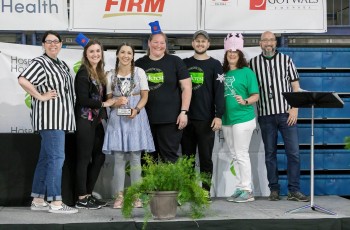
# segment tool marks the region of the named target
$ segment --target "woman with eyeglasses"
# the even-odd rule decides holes
[[[65,157],[65,133],[76,130],[76,125],[74,117],[74,105],[75,95],[73,87],[73,79],[66,63],[58,58],[62,45],[62,40],[59,34],[54,31],[46,31],[42,38],[42,46],[44,50],[44,54],[32,60],[31,64],[22,72],[18,78],[18,82],[25,91],[31,95],[31,119],[34,131],[39,133],[41,137],[41,147],[39,156],[34,175],[31,195],[33,198],[31,205],[31,210],[47,210],[52,213],[75,213],[79,211],[66,205],[62,201],[61,189],[62,169]]]
[[[141,180],[141,151],[152,152],[155,150],[147,115],[144,108],[147,102],[149,89],[147,81],[147,77],[144,70],[135,66],[134,60],[135,50],[130,44],[124,43],[117,48],[115,69],[110,70],[107,74],[107,98],[115,98],[121,101],[121,103],[111,108],[103,147],[104,154],[113,154],[115,157],[115,170],[114,174],[117,180],[116,193],[116,199],[112,208],[120,209],[123,205],[123,196],[126,166],[127,159],[130,161],[130,167],[131,185]],[[134,200],[134,207],[139,208],[143,206],[140,200]]]
[[[100,172],[102,166],[105,160],[105,156],[102,152],[102,148],[104,137],[104,129],[101,121],[107,118],[106,107],[113,106],[115,99],[106,99],[106,85],[107,81],[104,69],[104,53],[103,48],[100,42],[96,40],[90,40],[84,47],[83,55],[80,68],[77,73],[75,79],[75,87],[76,99],[75,114],[77,127],[76,130],[76,152],[77,156],[76,177],[76,190],[78,197],[75,207],[81,209],[98,209],[108,204],[97,199],[92,193]]]
[[[253,104],[259,100],[259,90],[257,80],[254,72],[249,68],[243,53],[243,36],[239,33],[229,33],[225,39],[224,44],[225,53],[223,67],[225,75],[224,83],[225,87],[225,101],[226,109],[222,119],[222,128],[224,136],[232,157],[238,183],[234,192],[227,200],[227,201],[240,203],[254,201],[252,186],[251,163],[249,153],[249,148],[253,132],[256,127],[256,122]]]

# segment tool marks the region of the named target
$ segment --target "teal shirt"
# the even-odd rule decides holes
[[[252,94],[259,94],[259,88],[256,76],[254,72],[248,67],[228,71],[225,75],[225,101],[226,109],[224,114],[222,118],[222,125],[232,125],[241,123],[249,121],[255,118],[255,114],[253,105],[239,105],[233,94],[241,95],[243,99],[247,99]]]

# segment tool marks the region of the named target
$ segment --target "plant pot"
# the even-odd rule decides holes
[[[177,205],[177,198],[178,192],[176,191],[159,191],[155,192],[150,192],[148,193],[152,196],[150,202],[150,207],[153,218],[158,220],[173,219],[176,217]]]

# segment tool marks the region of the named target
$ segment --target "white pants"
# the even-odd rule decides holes
[[[116,195],[120,192],[124,192],[125,174],[125,166],[127,161],[127,157],[130,156],[130,174],[131,184],[133,184],[138,181],[141,180],[141,151],[137,151],[133,152],[128,152],[130,153],[122,152],[114,152],[115,158],[116,156],[116,163],[114,173],[116,177],[117,181],[116,191]]]
[[[252,134],[256,126],[256,121],[254,117],[254,119],[243,123],[227,126],[222,126],[223,134],[224,134],[224,138],[227,144],[233,160],[236,164],[235,165],[236,176],[238,181],[236,188],[247,191],[252,192],[252,178],[250,157],[248,152],[251,140]]]

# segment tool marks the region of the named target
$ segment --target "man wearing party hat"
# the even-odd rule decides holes
[[[200,163],[200,171],[211,176],[213,172],[212,152],[213,150],[215,135],[215,131],[220,130],[222,122],[221,119],[224,112],[224,88],[223,81],[217,80],[223,73],[221,63],[217,60],[209,56],[206,52],[210,45],[210,39],[208,33],[202,30],[199,30],[193,34],[192,46],[195,52],[193,56],[183,60],[187,66],[191,76],[192,84],[192,97],[188,115],[189,121],[184,131],[181,144],[182,146],[182,155],[195,155],[198,146],[199,161]],[[203,182],[203,188],[207,190],[210,195],[210,184],[207,182]],[[209,195],[208,199],[211,200]]]
[[[258,120],[262,133],[262,138],[264,143],[265,153],[265,162],[267,170],[267,175],[269,183],[270,192],[269,200],[274,201],[280,200],[279,194],[280,190],[280,186],[278,182],[277,153],[277,144],[278,130],[282,135],[288,162],[287,175],[288,173],[288,200],[306,202],[310,199],[300,192],[300,161],[297,123],[298,109],[290,106],[282,95],[282,92],[296,92],[300,89],[299,82],[299,76],[292,60],[289,56],[277,52],[276,47],[277,43],[275,35],[271,31],[266,31],[261,35],[261,39],[259,43],[262,50],[261,54],[251,59],[250,65],[257,76],[261,91],[261,100],[257,103],[258,109]]]
[[[236,188],[232,195],[226,201],[241,203],[254,201],[252,181],[251,165],[249,153],[249,148],[253,132],[256,127],[256,122],[253,104],[259,99],[259,89],[255,74],[249,67],[242,51],[244,42],[242,34],[233,32],[227,35],[224,41],[225,56],[224,57],[223,70],[225,74],[225,103],[226,109],[223,118],[223,132],[225,141],[229,149],[235,169],[237,182]]]

